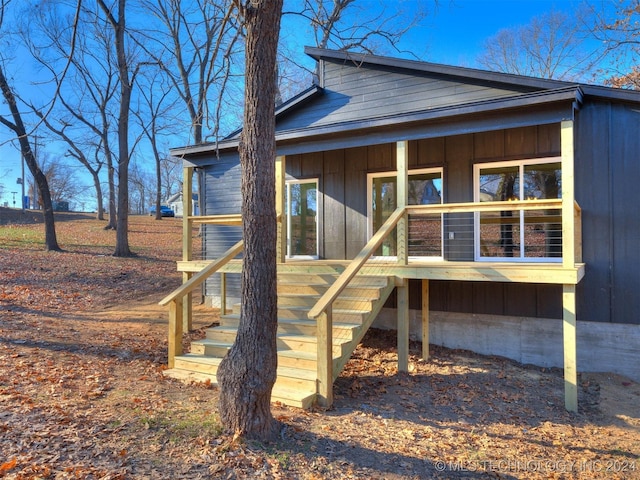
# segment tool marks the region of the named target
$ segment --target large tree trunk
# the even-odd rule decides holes
[[[129,245],[128,238],[129,190],[129,170],[130,156],[128,139],[130,106],[132,90],[132,81],[129,77],[129,68],[125,46],[126,18],[126,0],[117,0],[117,12],[118,18],[116,19],[111,9],[115,7],[108,7],[103,0],[98,0],[98,4],[105,14],[114,31],[119,81],[120,79],[120,106],[118,118],[118,177],[117,222],[116,244],[114,256],[125,257],[132,255]]]
[[[271,392],[276,379],[277,357],[276,339],[277,321],[276,268],[275,159],[275,102],[276,86],[275,69],[282,0],[258,2],[251,0],[240,7],[246,25],[246,75],[244,123],[240,147],[240,158],[242,170],[242,203],[244,254],[241,291],[242,304],[240,321],[236,341],[218,369],[218,380],[221,388],[220,405],[221,420],[227,430],[246,437],[268,440],[276,436],[278,425],[270,411]]]

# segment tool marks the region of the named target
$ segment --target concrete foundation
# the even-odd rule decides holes
[[[470,314],[431,311],[429,336],[431,344],[452,348],[469,350],[480,354],[504,356],[524,364],[531,364],[543,367],[563,367],[563,345],[562,320]],[[578,372],[609,372],[621,374],[640,383],[640,325],[577,321],[577,358]],[[395,329],[397,318],[396,309],[383,309],[374,323],[374,328]],[[410,335],[413,340],[421,340],[421,311],[410,310]]]

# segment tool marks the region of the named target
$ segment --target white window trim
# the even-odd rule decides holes
[[[367,241],[373,237],[373,207],[372,202],[373,188],[373,179],[384,177],[397,177],[397,171],[386,171],[382,172],[367,173]],[[433,167],[409,170],[408,176],[423,174],[439,173],[442,184],[441,201],[442,205],[444,202],[444,171],[443,167]],[[429,261],[443,261],[444,257],[444,222],[441,221],[441,256],[410,256],[409,260],[424,262]],[[372,258],[380,260],[395,260],[398,256],[376,256]]]
[[[319,201],[318,197],[319,191],[319,178],[306,178],[304,179],[287,179],[285,182],[286,196],[285,194],[286,203],[285,207],[286,217],[286,258],[300,260],[315,260],[319,259],[319,227],[318,223],[319,205]],[[316,213],[315,217],[316,231],[316,255],[291,255],[291,225],[289,221],[290,214],[289,210],[290,190],[290,186],[293,184],[305,184],[308,183],[315,183],[316,187]]]
[[[474,212],[474,260],[478,262],[500,262],[523,263],[558,263],[562,262],[562,257],[524,257],[524,251],[522,247],[519,257],[489,257],[481,255],[480,234],[480,217],[479,212]],[[515,160],[474,164],[473,172],[474,178],[474,202],[480,202],[480,170],[486,168],[494,168],[515,166],[519,166],[519,173],[521,174],[525,166],[549,164],[550,163],[561,163],[561,156],[546,157]],[[524,247],[524,239],[523,216],[520,215],[521,246]],[[520,189],[524,188],[524,182],[520,181]],[[522,198],[522,191],[519,193]]]

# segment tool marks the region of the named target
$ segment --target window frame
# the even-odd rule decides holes
[[[524,173],[525,167],[539,165],[551,164],[556,163],[560,165],[560,181],[562,181],[562,160],[560,156],[554,156],[552,157],[546,157],[528,158],[516,160],[509,160],[493,162],[477,163],[473,165],[473,183],[474,181],[473,194],[474,202],[480,203],[480,172],[484,169],[493,169],[503,167],[518,167],[518,174],[520,179],[518,197],[522,200],[524,191]],[[525,256],[525,241],[524,237],[526,232],[524,221],[524,211],[520,209],[519,216],[520,244],[521,248],[518,256],[508,257],[507,256],[499,257],[482,256],[481,247],[480,212],[474,212],[474,261],[481,262],[501,262],[524,263],[558,263],[562,262],[562,255],[559,257],[529,257]],[[560,187],[558,198],[561,198],[562,191]],[[508,203],[508,199],[503,202]]]
[[[373,181],[375,178],[388,177],[395,177],[397,182],[397,171],[393,171],[371,172],[367,174],[367,242],[375,233],[373,230]],[[424,168],[411,169],[407,173],[409,180],[412,175],[428,174],[439,173],[442,187],[440,193],[441,205],[445,204],[444,200],[445,194],[444,171],[444,167],[430,167]],[[444,226],[443,215],[441,214],[440,230],[441,246],[441,251],[439,256],[409,256],[409,260],[420,261],[443,261],[445,244],[444,237]],[[382,259],[396,259],[397,255],[391,255],[387,256],[376,256],[373,258]]]

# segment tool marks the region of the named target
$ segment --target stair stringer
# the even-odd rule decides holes
[[[343,346],[345,352],[341,357],[333,359],[333,381],[335,381],[338,377],[351,357],[356,348],[380,312],[389,296],[396,287],[394,277],[387,277],[387,285],[380,289],[380,295],[374,304],[372,309],[367,315],[361,326],[357,331],[352,340]]]

